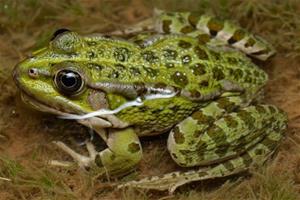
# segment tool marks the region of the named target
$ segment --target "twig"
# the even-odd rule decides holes
[[[0,180],[7,181],[13,181],[11,179],[3,177],[0,177]]]

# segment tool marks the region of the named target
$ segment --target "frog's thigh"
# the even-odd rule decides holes
[[[96,163],[98,166],[102,166],[111,174],[121,174],[125,173],[129,171],[141,160],[142,156],[142,150],[140,142],[138,137],[132,128],[129,128],[121,130],[111,130],[108,137],[107,144],[108,148],[104,150],[99,153],[100,159],[96,159]]]
[[[201,123],[203,121],[196,116],[205,116],[200,110],[192,115],[173,128],[168,139],[168,149],[174,161],[180,165],[185,167],[210,165],[216,163],[220,163],[248,152],[251,148],[258,147],[257,152],[261,150],[260,156],[266,156],[275,149],[279,140],[283,137],[282,133],[286,126],[286,115],[274,106],[266,105],[258,105],[239,109],[238,111],[227,114],[216,120],[208,127]]]

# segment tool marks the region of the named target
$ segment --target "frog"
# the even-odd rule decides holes
[[[21,93],[23,101],[37,110],[53,114],[62,118],[75,120],[79,123],[93,129],[108,146],[99,152],[90,140],[85,143],[89,155],[80,154],[61,141],[55,141],[56,145],[73,158],[80,167],[97,166],[111,176],[124,176],[136,168],[143,157],[140,137],[168,134],[166,147],[172,160],[184,170],[121,183],[118,188],[129,187],[174,191],[180,186],[191,182],[230,176],[250,169],[254,164],[266,162],[276,151],[285,135],[287,127],[287,114],[274,105],[262,103],[263,90],[268,80],[266,72],[253,62],[254,59],[265,61],[275,54],[275,49],[263,39],[247,31],[234,23],[213,16],[190,12],[178,12],[156,11],[154,17],[120,31],[115,31],[109,34],[100,34],[82,35],[66,29],[61,29],[55,32],[49,44],[33,52],[31,56],[17,64],[13,72],[13,77]]]

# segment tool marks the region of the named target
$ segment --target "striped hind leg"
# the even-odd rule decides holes
[[[202,126],[198,126],[199,121],[194,114],[194,119],[188,118],[176,127],[174,129],[169,136],[168,145],[171,156],[177,163],[184,167],[199,166],[199,170],[195,170],[184,172],[173,172],[160,177],[155,177],[129,182],[120,186],[128,186],[151,189],[162,190],[168,190],[172,192],[179,186],[190,182],[228,176],[234,174],[247,170],[253,163],[261,163],[267,160],[277,148],[286,128],[287,120],[286,115],[274,106],[264,105],[259,105],[255,106],[250,106],[228,114],[216,120],[210,127],[200,130],[191,127],[192,124],[201,129]],[[204,116],[199,113],[198,116]]]
[[[216,17],[205,15],[201,15],[197,13],[183,12],[170,12],[156,11],[156,15],[155,29],[158,33],[169,34],[183,34],[198,38],[201,44],[205,44],[216,47],[227,46],[237,49],[252,57],[256,58],[260,60],[267,60],[271,56],[275,54],[275,50],[271,45],[261,38],[249,32],[235,24],[229,21],[225,20],[220,20]]]

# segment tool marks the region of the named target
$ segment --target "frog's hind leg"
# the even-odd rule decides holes
[[[260,60],[266,60],[271,56],[275,54],[274,48],[268,43],[261,38],[253,34],[252,34],[231,22],[226,20],[220,20],[216,17],[205,15],[201,15],[197,13],[183,12],[176,12],[172,13],[168,12],[162,12],[162,11],[157,14],[155,26],[156,31],[160,33],[171,34],[183,34],[191,36],[199,39],[199,43],[208,45],[213,46],[221,47],[228,46],[239,50],[252,57],[256,58]]]
[[[197,112],[192,116],[188,118],[174,128],[169,137],[168,144],[168,148],[173,159],[180,165],[185,167],[198,166],[201,169],[185,172],[175,172],[167,174],[161,177],[153,177],[127,183],[122,186],[126,186],[162,190],[168,190],[172,192],[179,186],[190,182],[227,176],[247,170],[252,164],[264,162],[276,150],[286,128],[286,115],[274,106],[264,105],[258,105],[256,106],[250,106],[225,115],[217,119],[208,127],[202,126],[202,121],[208,118],[202,112]]]

